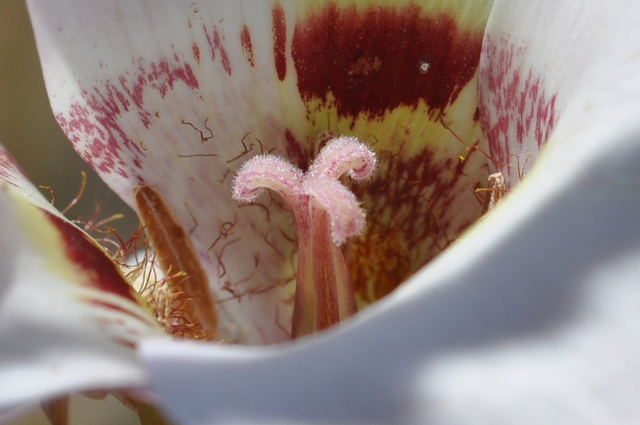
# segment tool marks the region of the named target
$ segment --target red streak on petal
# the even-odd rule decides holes
[[[174,84],[179,81],[185,83],[191,90],[196,90],[200,87],[197,79],[194,74],[190,64],[186,63],[178,67],[173,66],[174,63],[179,63],[179,59],[176,55],[172,64],[167,58],[150,64],[150,72],[145,70],[141,64],[140,69],[141,75],[146,71],[149,84],[159,92],[164,98],[169,90],[173,88]]]
[[[138,108],[142,108],[144,102],[143,97],[143,90],[145,81],[143,75],[138,75],[137,79],[138,80],[130,84],[124,76],[120,76],[118,80],[121,88],[122,86],[122,91],[115,90],[119,94],[118,98],[124,105],[126,101],[124,96],[125,92],[128,96]]]
[[[122,338],[114,338],[111,340],[116,343],[124,346],[131,349],[136,349],[137,345],[134,342],[126,340]]]
[[[124,279],[114,263],[107,257],[103,250],[89,240],[87,236],[79,229],[73,225],[49,213],[46,213],[50,220],[60,232],[64,241],[67,257],[76,265],[85,272],[87,278],[81,282],[84,286],[96,289],[114,294],[138,304],[133,294],[133,290],[130,286]]]
[[[247,26],[245,25],[242,30],[240,35],[241,45],[246,58],[253,68],[255,66],[253,53],[253,49],[251,37],[250,33]]]
[[[480,103],[484,105],[480,112],[480,118],[483,130],[488,139],[492,158],[502,163],[510,163],[510,144],[517,143],[521,145],[532,138],[540,148],[547,140],[557,121],[556,101],[558,93],[549,93],[545,88],[545,83],[542,77],[523,64],[525,50],[523,46],[515,45],[503,37],[498,44],[488,36],[483,48],[483,53],[488,65],[482,67],[480,78],[485,85],[481,93]]]
[[[200,63],[200,50],[197,44],[193,42],[192,47],[193,56],[197,63]]]
[[[287,72],[286,65],[286,22],[283,7],[278,4],[272,9],[272,30],[274,46],[274,56],[275,66],[279,80],[284,81]]]
[[[388,7],[370,6],[364,9],[354,6],[341,8],[334,4],[330,4],[296,24],[292,44],[292,54],[298,77],[298,89],[304,100],[320,99],[326,102],[329,94],[333,95],[340,116],[356,116],[361,113],[376,117],[401,105],[416,106],[422,99],[434,115],[456,99],[462,89],[472,78],[479,62],[483,34],[467,32],[459,28],[454,17],[444,14],[430,16],[423,13],[420,6],[413,3],[402,7]]]
[[[205,26],[203,27],[207,41],[210,48],[211,57],[212,61],[215,61],[217,51],[220,54],[222,66],[230,77],[232,72],[230,62],[227,51],[222,43],[222,39],[218,31],[214,26],[213,30],[213,34],[211,35]]]
[[[139,315],[134,312],[121,307],[112,303],[101,300],[90,298],[83,298],[83,300],[93,305],[106,308],[112,310],[125,314],[134,318],[139,321],[153,325],[152,322],[147,318],[143,316]],[[123,326],[127,323],[122,320],[117,320],[101,318],[101,320],[106,321],[107,324],[114,324]],[[130,333],[135,334],[139,334],[139,331],[135,330],[130,330]]]

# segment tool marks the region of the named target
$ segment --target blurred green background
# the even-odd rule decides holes
[[[67,213],[70,218],[89,217],[93,214],[98,196],[101,201],[100,218],[105,218],[117,213],[125,213],[125,218],[110,223],[124,239],[128,237],[138,225],[137,217],[100,179],[77,155],[56,123],[49,106],[27,10],[23,0],[0,0],[0,142],[12,153],[34,184],[51,186],[56,192],[56,207],[63,210],[76,196],[81,184],[81,169],[88,173],[87,188],[79,203]],[[46,198],[50,198],[49,192],[44,191]]]

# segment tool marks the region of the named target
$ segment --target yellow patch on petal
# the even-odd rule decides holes
[[[42,267],[70,285],[92,290],[80,296],[79,301],[124,313],[155,328],[156,323],[136,308],[145,306],[144,302],[124,278],[117,266],[113,263],[104,250],[84,232],[61,216],[44,211],[27,201],[9,186],[2,187],[12,200],[14,207],[17,211],[16,217],[23,233],[29,240],[29,245],[35,250],[43,263]]]
[[[286,156],[304,171],[318,150],[315,138],[328,129],[340,135],[352,135],[370,144],[379,157],[379,171],[366,186],[351,186],[367,213],[367,229],[344,248],[352,279],[361,307],[386,295],[444,249],[482,214],[482,203],[474,197],[473,189],[493,171],[480,126],[477,105],[477,73],[483,33],[491,2],[402,2],[381,0],[300,3],[290,17],[286,11],[274,13],[274,51],[284,45],[291,49],[285,67],[281,63],[278,73],[283,97],[296,90],[306,112],[306,120],[289,122],[285,112]],[[284,22],[293,17],[296,23],[287,26],[286,43],[277,34]],[[297,99],[288,101],[296,106]]]
[[[72,265],[64,254],[65,250],[59,233],[52,225],[43,211],[24,199],[24,197],[17,193],[8,186],[1,188],[9,195],[17,212],[16,217],[25,236],[29,238],[29,243],[47,263],[43,266],[56,275],[62,280],[69,282],[78,283],[77,269]]]

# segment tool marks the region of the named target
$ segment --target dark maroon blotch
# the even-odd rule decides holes
[[[73,225],[54,215],[47,213],[50,220],[60,232],[63,238],[67,256],[78,266],[88,273],[89,279],[83,283],[85,286],[114,294],[127,299],[133,302],[137,303],[130,285],[126,282],[114,263],[109,259],[102,249],[90,241],[82,231]]]
[[[287,72],[286,65],[286,22],[283,8],[279,5],[276,5],[272,11],[272,27],[274,47],[274,57],[276,72],[280,81],[284,81]]]
[[[426,16],[418,5],[410,4],[403,7],[385,7],[371,6],[366,9],[359,9],[355,6],[340,8],[334,4],[329,4],[317,13],[308,16],[296,25],[292,42],[292,55],[298,78],[298,90],[305,101],[317,98],[327,102],[329,94],[333,95],[339,115],[354,117],[361,113],[373,118],[402,105],[415,107],[421,99],[428,105],[431,114],[437,114],[456,99],[461,90],[472,78],[478,65],[483,34],[464,31],[459,28],[454,17],[446,14]]]

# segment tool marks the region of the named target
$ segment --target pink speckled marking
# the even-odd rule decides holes
[[[133,141],[119,123],[119,119],[124,112],[135,110],[141,122],[146,128],[150,127],[153,113],[145,108],[145,97],[149,91],[155,91],[163,97],[179,83],[185,84],[190,90],[198,90],[199,83],[190,65],[182,62],[175,54],[170,60],[166,58],[149,63],[143,60],[138,60],[133,73],[126,73],[111,80],[100,81],[92,88],[84,88],[81,92],[82,101],[71,104],[69,110],[56,116],[58,122],[69,139],[75,146],[79,146],[83,159],[95,169],[106,174],[115,174],[127,179],[132,178],[140,180],[139,176],[130,176],[131,170],[121,156],[121,152],[125,149],[132,153],[133,165],[139,169],[143,167],[140,158],[144,156],[144,152],[137,143]]]
[[[223,67],[229,76],[231,77],[232,71],[228,54],[222,42],[225,37],[221,37],[218,31],[214,26],[213,31],[211,35],[205,25],[203,27],[206,36],[207,42],[210,48],[211,57],[212,61],[215,61],[217,51],[220,55]]]
[[[497,162],[496,166],[504,170],[505,164],[511,163],[512,148],[516,143],[521,146],[526,142],[534,139],[539,149],[545,144],[557,121],[556,101],[557,93],[550,93],[546,90],[543,76],[535,74],[532,69],[526,69],[523,65],[523,58],[526,50],[524,46],[512,43],[503,36],[497,44],[491,37],[487,37],[483,45],[483,54],[488,64],[481,67],[480,76],[481,85],[480,102],[484,107],[479,109],[481,124],[489,143],[491,155]],[[516,134],[515,140],[508,140],[509,134]]]

